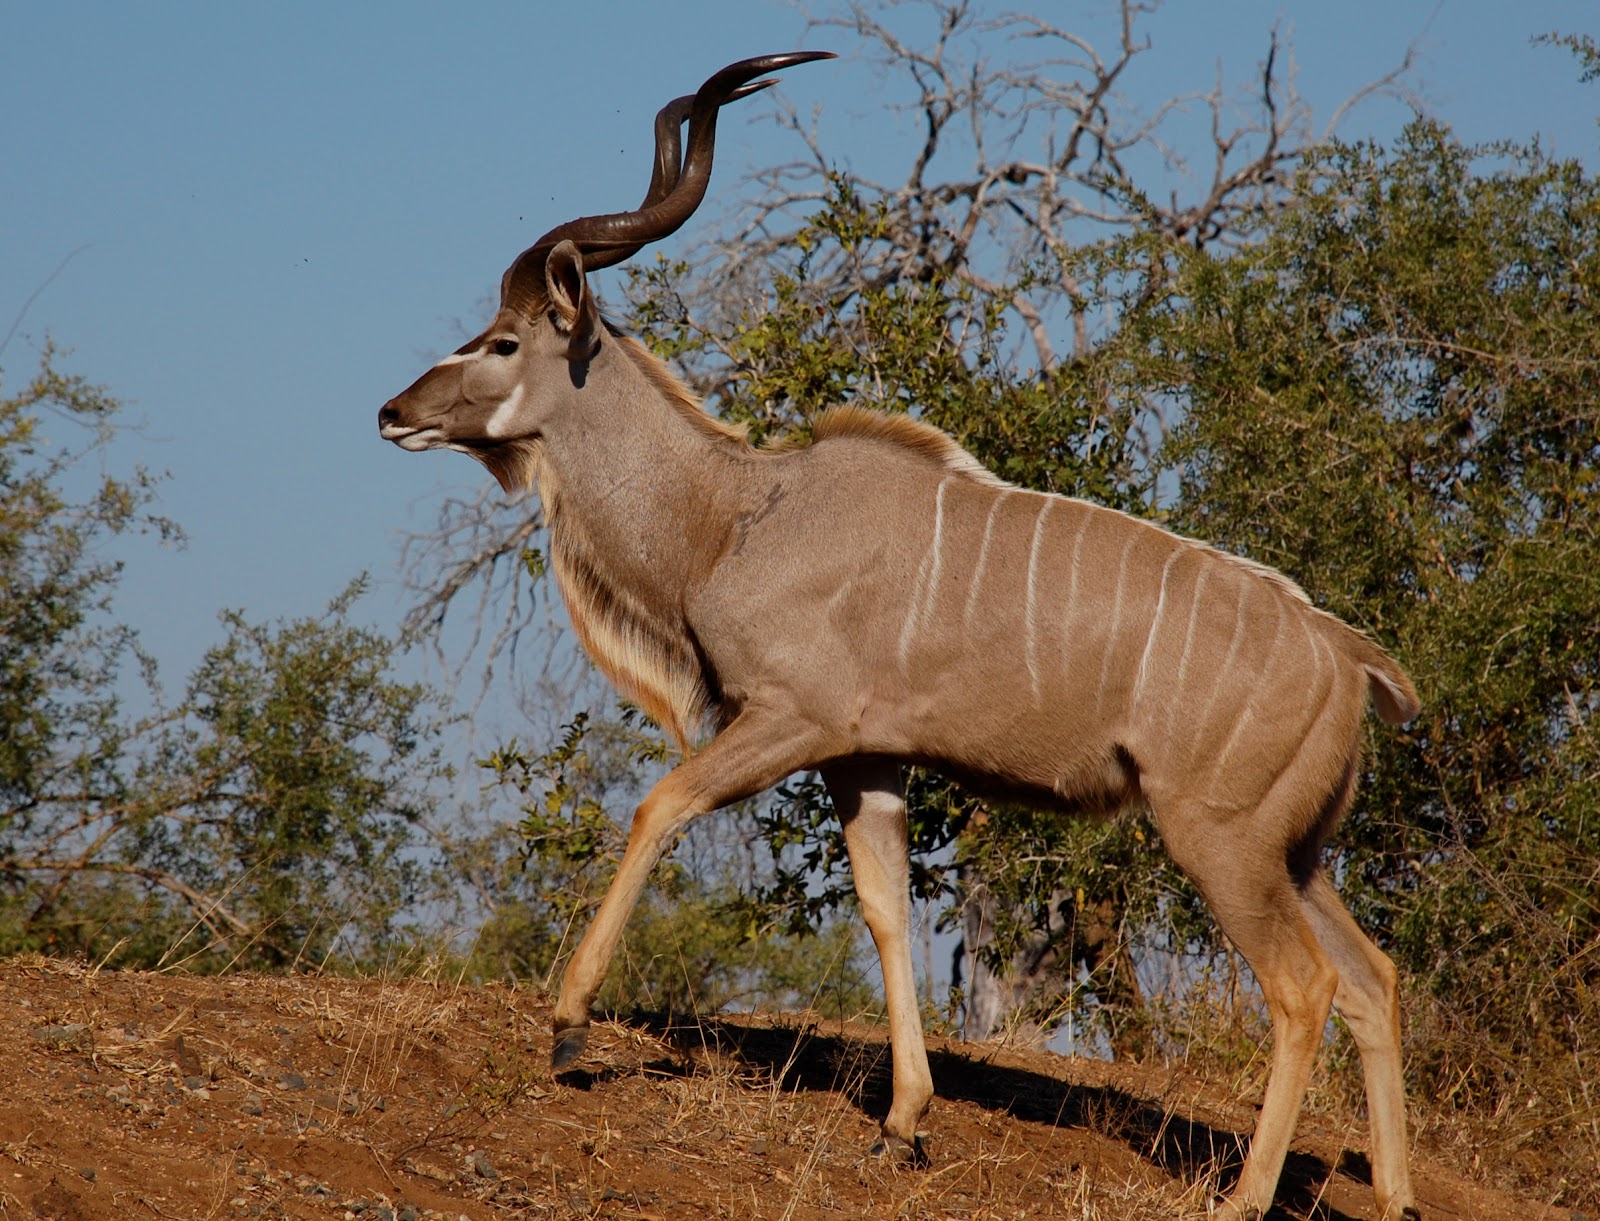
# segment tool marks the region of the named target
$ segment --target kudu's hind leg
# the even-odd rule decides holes
[[[916,1129],[934,1093],[916,993],[910,936],[909,862],[906,817],[898,765],[882,761],[853,761],[829,766],[821,771],[842,823],[857,894],[880,957],[889,1022],[893,1065],[893,1099],[882,1128],[883,1139],[876,1152],[920,1162],[923,1156]]]
[[[1390,959],[1363,934],[1326,877],[1318,872],[1302,894],[1302,904],[1316,936],[1340,973],[1334,1003],[1349,1027],[1361,1054],[1368,1102],[1373,1186],[1381,1217],[1386,1221],[1417,1217],[1409,1175],[1399,1021],[1397,973]]]
[[[587,1039],[590,1007],[600,988],[628,918],[644,890],[652,868],[690,822],[699,815],[762,791],[827,752],[824,739],[807,725],[768,710],[747,709],[701,751],[658,781],[636,811],[622,862],[589,929],[566,968],[553,1016],[554,1040],[551,1065],[560,1069],[578,1057]]]
[[[1270,832],[1274,822],[1262,812],[1240,818],[1224,828],[1197,808],[1174,818],[1157,811],[1157,822],[1174,859],[1196,883],[1224,932],[1249,964],[1261,989],[1273,1023],[1273,1059],[1253,1138],[1236,1186],[1214,1215],[1232,1221],[1261,1216],[1270,1209],[1337,987],[1338,973],[1318,942],[1287,868],[1286,857]]]

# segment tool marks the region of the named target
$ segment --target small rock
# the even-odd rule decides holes
[[[240,1106],[241,1112],[247,1115],[259,1117],[263,1114],[263,1103],[261,1097],[256,1094],[248,1094]]]
[[[173,1060],[180,1073],[186,1076],[199,1074],[203,1071],[203,1067],[198,1057],[191,1050],[186,1047],[183,1037],[180,1033],[174,1038],[171,1048]]]
[[[87,1166],[79,1168],[79,1174],[86,1180],[90,1182],[95,1181],[97,1172],[95,1168]]]
[[[278,1085],[280,1089],[291,1091],[305,1091],[308,1087],[305,1079],[300,1073],[290,1072],[284,1074],[279,1078]]]
[[[475,1152],[468,1159],[468,1165],[479,1177],[491,1180],[496,1180],[499,1176],[487,1157],[480,1152]]]
[[[67,1023],[36,1028],[32,1033],[34,1039],[48,1047],[58,1049],[76,1047],[87,1041],[90,1027],[81,1023]]]

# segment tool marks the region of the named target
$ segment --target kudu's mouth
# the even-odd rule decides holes
[[[397,426],[385,426],[379,430],[382,439],[390,441],[409,451],[417,452],[440,447],[446,444],[442,433],[437,429],[408,429]]]
[[[436,425],[410,426],[380,415],[380,437],[412,453],[442,448],[468,453],[496,448],[504,443],[503,439],[479,438],[455,438],[448,435],[443,427]],[[540,435],[536,431],[519,440],[538,440]]]
[[[417,451],[444,446],[447,442],[442,428],[432,425],[409,425],[401,422],[400,412],[392,400],[379,410],[379,432],[382,439],[392,442],[410,451]]]

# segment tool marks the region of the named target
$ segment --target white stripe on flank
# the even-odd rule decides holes
[[[1321,625],[1318,619],[1310,615],[1303,615],[1302,620],[1312,641],[1316,660],[1316,673],[1318,684],[1322,684],[1323,659],[1325,654],[1329,672],[1326,682],[1327,694],[1323,701],[1334,698],[1341,679],[1345,672],[1338,652],[1331,641],[1319,630]]]
[[[1138,532],[1130,530],[1121,555],[1112,613],[1105,640],[1102,667],[1096,694],[1096,710],[1098,715],[1103,705],[1116,637],[1120,624],[1124,599],[1125,581],[1129,558],[1133,547],[1138,540]]]
[[[1203,588],[1212,567],[1206,552],[1197,552],[1203,562],[1190,595],[1191,607],[1169,708],[1166,723],[1169,733],[1176,710],[1182,703],[1188,662],[1193,647],[1194,631]]]
[[[1134,690],[1130,699],[1130,709],[1136,708],[1148,677],[1150,659],[1156,640],[1167,594],[1167,583],[1170,570],[1174,562],[1185,550],[1180,547],[1174,549],[1163,567],[1158,593],[1158,599],[1148,631],[1146,644],[1139,664]]]
[[[1061,668],[1065,675],[1069,662],[1068,653],[1075,638],[1074,628],[1077,622],[1082,550],[1084,541],[1093,518],[1093,514],[1089,507],[1082,502],[1068,500],[1068,504],[1077,508],[1078,525],[1073,544],[1069,566],[1069,585],[1062,610],[1061,625]]]
[[[903,673],[908,670],[909,650],[914,630],[920,617],[923,592],[926,582],[929,563],[926,554],[919,569],[915,587],[910,600],[898,644],[898,653],[900,668]]]
[[[935,505],[936,509],[934,531],[931,549],[932,553],[932,565],[922,617],[924,624],[936,603],[942,563],[942,544],[945,490],[952,479],[947,477],[939,483],[936,492]]]
[[[933,540],[919,568],[916,584],[899,640],[898,654],[902,673],[908,669],[910,647],[914,632],[917,628],[925,626],[932,607],[941,565],[939,550],[942,544],[943,498],[949,477],[939,483],[936,495],[936,513]]]
[[[1013,489],[1004,487],[993,497],[986,521],[978,558],[969,586],[969,591],[964,613],[964,624],[970,627],[975,610],[982,577],[985,569],[990,542],[997,513],[1004,500],[1012,493]]]
[[[1037,621],[1036,617],[1038,560],[1044,525],[1053,503],[1053,497],[1045,496],[1035,521],[1029,555],[1025,607],[1025,624],[1026,628],[1025,657],[1034,699],[1037,704],[1042,694],[1037,656]]]
[[[837,616],[846,599],[854,592],[854,583],[848,580],[838,585],[830,596],[826,605],[824,619],[827,623],[837,626]]]
[[[485,424],[485,436],[490,439],[500,439],[513,435],[512,423],[524,397],[524,386],[519,382],[508,397],[496,407]]]
[[[1214,791],[1218,783],[1218,779],[1224,774],[1224,765],[1231,754],[1237,741],[1250,724],[1254,717],[1251,704],[1247,703],[1234,721],[1222,748],[1215,757],[1208,782],[1208,789]]]
[[[1226,764],[1247,722],[1255,717],[1254,708],[1257,699],[1262,693],[1261,680],[1270,674],[1284,635],[1284,606],[1281,598],[1275,598],[1274,603],[1278,613],[1272,645],[1268,651],[1243,709],[1237,718],[1223,747],[1217,755],[1211,774],[1213,785],[1224,772]]]
[[[1322,659],[1320,643],[1318,639],[1318,635],[1314,629],[1310,616],[1301,616],[1300,621],[1307,640],[1310,645],[1313,671],[1311,689],[1315,689],[1321,682]]]
[[[1200,716],[1193,723],[1195,728],[1203,730],[1209,723],[1211,715],[1223,689],[1223,685],[1230,678],[1245,628],[1245,596],[1251,591],[1253,582],[1240,585],[1241,593],[1237,606],[1235,623],[1229,647],[1221,666],[1213,681],[1211,694]]]
[[[1092,517],[1092,512],[1086,507],[1080,507],[1079,519],[1080,523],[1071,554],[1069,588],[1067,598],[1068,613],[1071,613],[1076,601],[1080,578],[1080,564],[1082,545]]]

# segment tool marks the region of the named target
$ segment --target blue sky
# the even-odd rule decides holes
[[[375,410],[476,324],[504,266],[541,231],[576,215],[633,205],[648,178],[651,118],[659,105],[733,59],[802,45],[839,50],[842,60],[789,71],[786,95],[803,108],[820,105],[824,145],[859,168],[902,164],[912,125],[884,109],[883,80],[850,37],[807,30],[798,9],[759,2],[427,5],[90,3],[62,1],[0,8],[0,336],[41,286],[0,362],[13,389],[30,374],[45,335],[72,349],[66,367],[110,388],[142,426],[116,442],[109,465],[170,471],[161,505],[189,531],[186,550],[131,546],[119,609],[143,634],[172,688],[218,635],[215,612],[226,605],[260,619],[315,612],[362,569],[381,581],[359,616],[385,625],[399,619],[398,530],[426,524],[439,490],[484,481],[480,468],[455,454],[409,455],[377,439]],[[1594,0],[1540,3],[1220,4],[1185,0],[1145,20],[1156,48],[1126,84],[1129,97],[1149,108],[1174,92],[1251,79],[1275,21],[1292,35],[1301,89],[1322,119],[1358,85],[1395,65],[1414,39],[1421,56],[1410,81],[1432,111],[1472,141],[1540,134],[1549,149],[1594,161],[1600,87],[1579,85],[1573,60],[1528,38],[1546,30],[1596,32]],[[713,197],[753,168],[795,155],[760,97],[724,114]],[[1035,9],[1110,46],[1108,6],[1055,3]],[[1392,136],[1405,111],[1382,101],[1355,112],[1340,129],[1346,136]]]

